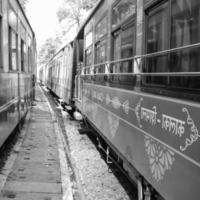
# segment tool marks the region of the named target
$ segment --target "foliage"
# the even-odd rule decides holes
[[[63,0],[63,4],[62,7],[60,7],[57,13],[57,15],[59,22],[61,22],[66,19],[71,23],[69,24],[76,24],[79,28],[81,24],[84,19],[84,14],[92,8],[96,4],[97,0]]]
[[[48,38],[45,42],[41,47],[38,54],[38,61],[39,65],[41,65],[47,63],[52,57],[56,52],[61,43],[59,42],[61,41],[57,38]]]
[[[75,34],[76,34],[77,30],[81,25],[81,24],[85,18],[87,13],[94,5],[97,1],[98,0],[62,0],[63,2],[62,6],[58,9],[57,13],[57,17],[59,22],[57,33],[57,35],[53,38],[48,38],[45,42],[41,47],[38,54],[38,64],[41,65],[46,64],[57,51],[61,46],[63,44],[65,44],[73,39]]]

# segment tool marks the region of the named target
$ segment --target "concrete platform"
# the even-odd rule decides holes
[[[33,106],[31,110],[28,123],[25,124],[25,132],[20,144],[18,144],[18,150],[14,150],[14,155],[9,163],[11,163],[3,170],[8,173],[0,176],[1,188],[0,199],[3,200],[13,199],[20,200],[55,200],[72,199],[70,180],[66,165],[67,165],[65,158],[63,157],[64,153],[62,142],[57,135],[59,131],[57,127],[57,123],[52,114],[45,97],[39,87],[36,88],[36,106]],[[62,182],[65,178],[65,183]],[[63,172],[65,177],[63,179]]]

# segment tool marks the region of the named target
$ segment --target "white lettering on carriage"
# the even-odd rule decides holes
[[[155,105],[153,108],[153,110],[148,109],[143,107],[141,107],[141,119],[145,121],[150,123],[152,125],[156,125],[157,119],[157,110]]]
[[[184,128],[185,122],[185,121],[180,120],[176,118],[163,114],[162,115],[162,128],[167,131],[168,130],[169,132],[179,136],[180,137],[182,137],[185,132],[185,126]]]
[[[180,146],[180,150],[182,151],[186,151],[187,150],[189,146],[193,145],[200,137],[199,132],[192,118],[191,117],[189,112],[187,108],[183,108],[183,113],[184,111],[187,115],[187,123],[190,127],[191,135],[190,133],[189,137],[186,138],[184,146]]]

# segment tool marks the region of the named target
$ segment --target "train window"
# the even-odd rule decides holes
[[[121,43],[120,32],[115,32],[113,35],[113,60],[119,60],[121,57],[121,48],[120,50]],[[111,72],[115,73],[119,73],[120,71],[120,63],[116,63],[114,64],[113,64]]]
[[[95,31],[95,37],[96,41],[95,48],[95,62],[96,64],[100,63],[104,63],[106,60],[107,59],[106,54],[106,50],[107,48],[105,36],[107,33],[107,18],[105,15],[96,26]],[[102,66],[98,66],[96,70],[95,68],[95,73],[105,73],[105,69],[104,65],[100,65]]]
[[[105,40],[101,40],[103,41],[98,42],[95,47],[96,60],[96,64],[100,63],[104,63],[106,60],[106,44]],[[105,73],[105,70],[104,65],[100,65],[102,66],[98,66],[97,70],[95,70],[95,72],[100,73]]]
[[[89,66],[92,65],[92,51],[93,35],[91,30],[85,37],[85,66]],[[87,71],[89,72],[89,68]]]
[[[135,47],[135,28],[132,24],[132,26],[129,26],[129,27],[122,30],[121,39],[121,57],[122,59],[132,57],[135,53],[135,48],[132,47]],[[122,62],[122,72],[132,72],[133,70],[133,62],[131,61],[124,61],[126,62]]]
[[[200,1],[198,0],[172,0],[172,12],[171,10],[172,16],[172,23],[171,28],[172,26],[171,39],[171,48],[174,48],[188,45],[200,42],[200,14]],[[198,47],[199,48],[188,49],[173,53],[171,53],[171,62],[170,64],[171,68],[170,70],[174,72],[179,72],[200,71],[198,65],[199,67],[200,61],[200,48]]]
[[[160,4],[152,9],[147,13],[146,42],[146,52],[149,53],[154,53],[158,51],[162,51],[168,49],[169,47],[169,39],[170,41],[169,32],[169,16],[168,18],[169,10],[169,6],[168,2],[165,2]],[[149,73],[162,72],[168,72],[169,68],[168,59],[168,55],[164,54],[165,55],[161,55],[153,57],[148,58],[145,60],[145,64],[143,70],[143,72]],[[144,76],[143,79],[144,83],[147,84],[165,85],[166,83],[166,77],[162,76]]]
[[[28,58],[27,65],[28,65],[27,68],[28,68],[27,71],[30,72],[31,72],[31,46],[30,48],[31,44],[31,38],[32,37],[28,36],[28,51],[27,60]]]
[[[92,46],[90,46],[85,52],[85,62],[86,66],[88,66],[92,65]]]
[[[26,50],[26,46],[24,40],[21,39],[21,71],[25,72],[25,64]]]
[[[92,32],[90,32],[86,35],[85,40],[85,46],[86,50],[88,47],[92,45],[92,43],[93,37]]]
[[[116,27],[122,22],[128,18],[132,15],[135,14],[136,8],[136,1],[134,0],[124,0],[122,1],[118,1],[118,3],[113,7],[112,16],[112,28],[115,28]]]
[[[17,15],[13,9],[10,7],[12,6],[10,6],[8,14],[8,18],[9,24],[17,33],[18,24]]]
[[[106,16],[96,25],[95,34],[95,40],[98,41],[104,36],[107,34],[107,17]]]
[[[32,48],[28,47],[28,72],[31,72],[31,49]]]
[[[168,2],[164,3],[160,6],[152,10],[148,13],[147,37],[147,53],[153,53],[159,51],[165,50],[168,48],[169,40],[169,33],[168,12]],[[165,54],[164,56],[154,57],[147,60],[145,72],[166,72],[168,67],[167,62],[167,57]]]
[[[17,34],[10,26],[9,29],[9,69],[12,70],[17,70],[17,45],[18,47],[17,42]]]
[[[135,26],[133,22],[125,26],[120,28],[119,30],[113,33],[113,60],[119,60],[121,59],[133,57],[135,54]],[[119,62],[112,65],[112,72],[115,73],[128,73],[133,71],[133,65],[132,61],[122,61],[124,62]]]

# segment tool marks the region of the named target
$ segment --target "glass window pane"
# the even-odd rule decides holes
[[[115,6],[114,6],[113,10],[112,19],[112,28],[114,28],[129,17],[135,13],[136,9],[136,1],[134,0],[125,0],[118,2],[119,3]]]
[[[100,63],[104,63],[106,60],[106,45],[105,41],[103,41],[99,42],[96,46],[96,64]],[[98,66],[96,70],[95,68],[95,72],[102,73],[106,72],[105,71],[104,65],[100,65],[102,66]]]
[[[96,41],[97,41],[105,35],[107,34],[107,19],[105,16],[96,26],[96,36],[95,37]]]
[[[168,31],[169,33],[168,14],[168,4],[167,2],[157,7],[149,12],[148,14],[147,33],[147,53],[153,53],[159,51],[165,50],[169,47],[168,42],[169,44],[169,36]],[[167,72],[168,70],[168,59],[167,55],[162,55],[160,56],[151,57],[147,59],[146,58],[146,62],[144,71],[147,72]]]
[[[85,62],[86,66],[88,66],[92,65],[92,47],[88,48],[85,52]]]
[[[119,60],[121,57],[121,51],[120,47],[121,45],[120,38],[120,34],[115,34],[113,40],[113,60]],[[113,73],[119,73],[120,71],[120,63],[115,63],[117,64],[113,64],[112,69],[113,67]]]
[[[85,46],[86,50],[91,44],[92,46],[92,38],[93,40],[92,36],[92,32],[90,32],[86,35],[85,40]]]
[[[21,39],[22,38],[25,42],[26,40],[26,31],[24,26],[23,25],[22,23],[20,26]]]
[[[134,41],[135,35],[135,28],[136,27],[132,26],[122,31],[121,38],[121,58],[129,58],[134,56],[135,52],[134,53],[135,43],[135,39]],[[133,71],[132,66],[133,62],[131,61],[127,61],[122,63],[122,72],[131,72]]]
[[[9,37],[10,45],[10,69],[13,70],[17,70],[17,35],[10,27],[9,31],[9,35],[10,39]]]
[[[13,10],[11,7],[9,10],[8,16],[8,20],[11,27],[17,32],[17,15]]]
[[[158,51],[164,50],[168,48],[168,34],[169,30],[168,25],[168,4],[166,3],[155,10],[154,10],[148,14],[147,34],[147,53],[152,53]]]
[[[198,0],[172,0],[172,26],[171,31],[172,29],[171,38],[171,48],[175,48],[192,44],[200,42],[200,1]],[[172,73],[173,72],[182,72],[199,71],[200,55],[200,48],[192,48],[184,50],[183,50],[173,53],[171,53],[171,62],[170,64]]]
[[[25,71],[24,60],[25,57],[24,52],[25,54],[24,49],[24,42],[25,41],[21,40],[21,71]]]

